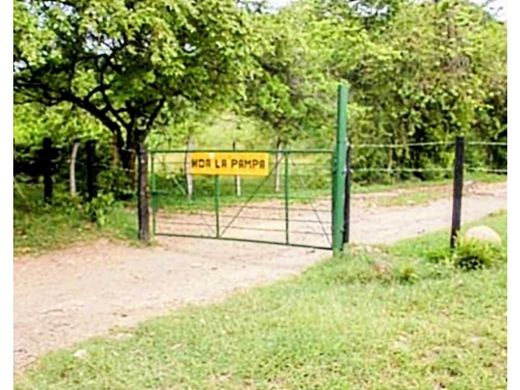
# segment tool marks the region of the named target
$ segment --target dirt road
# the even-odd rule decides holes
[[[116,327],[134,325],[141,320],[165,313],[174,308],[193,303],[214,302],[238,290],[297,274],[310,265],[330,255],[329,251],[261,244],[180,238],[159,239],[159,245],[149,248],[136,248],[105,241],[81,245],[35,257],[17,258],[14,265],[14,347],[15,368],[18,373],[39,355],[50,350],[67,346],[95,335],[105,334]],[[423,205],[390,207],[368,207],[372,200],[378,197],[394,196],[395,192],[357,196],[353,199],[351,236],[354,243],[376,244],[393,242],[397,240],[448,227],[451,216],[450,188],[446,187],[446,197]],[[502,183],[490,185],[466,185],[463,206],[463,223],[478,219],[490,213],[506,208],[506,184]]]

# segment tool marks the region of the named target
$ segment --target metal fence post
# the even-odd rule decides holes
[[[216,238],[220,238],[220,214],[219,216],[220,210],[220,178],[217,174],[214,181],[215,185],[215,206],[216,228]]]
[[[461,226],[461,212],[463,189],[464,154],[464,137],[459,136],[456,138],[455,149],[454,183],[453,190],[453,198],[452,219],[450,241],[450,247],[455,249],[458,234]]]
[[[346,86],[341,83],[338,87],[337,123],[334,175],[333,182],[333,205],[332,226],[333,230],[332,235],[332,244],[333,252],[336,254],[343,250],[344,209],[345,186],[346,164],[347,113],[347,105],[348,95]]]
[[[240,197],[242,192],[241,189],[241,177],[237,175],[238,176],[234,176],[235,191],[235,195],[238,197]],[[236,141],[234,140],[233,139],[232,146],[233,151],[237,150],[236,149]]]
[[[289,156],[287,151],[285,149],[284,154],[284,181],[285,215],[285,220],[286,240],[286,244],[289,244]]]
[[[343,240],[343,244],[349,243],[350,237],[350,203],[351,195],[352,173],[351,169],[352,153],[352,149],[350,143],[347,146],[346,164],[345,187],[344,212],[344,219]]]
[[[52,169],[53,171],[52,162],[53,153],[52,146],[52,140],[48,137],[43,138],[42,165],[44,185],[44,201],[51,204],[53,196],[53,190]]]

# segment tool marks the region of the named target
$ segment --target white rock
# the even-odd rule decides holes
[[[81,349],[77,351],[72,355],[76,358],[80,359],[84,359],[88,356],[88,352],[84,349]]]
[[[499,235],[492,229],[483,225],[473,227],[466,231],[464,235],[464,240],[474,240],[486,242],[499,245],[501,244],[501,239]]]

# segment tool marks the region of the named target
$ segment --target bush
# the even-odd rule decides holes
[[[402,283],[413,283],[417,281],[421,278],[421,275],[419,275],[417,270],[411,265],[407,265],[399,268],[396,277],[397,280]]]
[[[128,177],[126,173],[123,168],[117,167],[112,167],[109,169],[105,169],[100,172],[98,177],[99,183],[99,187],[104,189],[106,191],[112,193],[117,200],[129,200],[133,198],[135,193],[135,189],[133,188]]]
[[[460,240],[455,251],[453,252],[452,261],[454,265],[465,270],[473,270],[491,267],[492,265],[501,261],[505,258],[504,253],[500,246],[486,242],[483,242],[472,239],[470,240]]]
[[[100,226],[104,226],[106,223],[107,217],[113,209],[115,202],[114,196],[110,193],[105,194],[100,194],[90,202],[87,206],[87,213],[90,219],[96,222]]]

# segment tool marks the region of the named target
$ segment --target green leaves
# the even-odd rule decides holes
[[[16,96],[21,100],[52,106],[64,104],[71,105],[96,119],[99,125],[111,132],[123,165],[132,177],[133,162],[138,143],[144,141],[149,134],[191,114],[193,109],[203,112],[234,99],[235,92],[243,93],[243,82],[250,70],[248,37],[254,33],[249,27],[249,16],[235,4],[234,0],[177,1],[169,0],[80,0],[73,2],[38,0],[17,0],[14,7],[15,13],[14,83]]]
[[[72,4],[39,0],[25,1],[18,0],[15,5],[16,35],[15,46],[15,84],[17,92],[46,105],[66,101],[84,109],[97,118],[113,132],[123,131],[133,133],[137,124],[144,124],[140,131],[151,132],[157,112],[166,101],[173,103],[178,95],[192,101],[202,110],[208,109],[216,101],[228,99],[234,85],[241,83],[244,72],[241,60],[248,54],[246,38],[248,32],[246,15],[229,0],[209,0],[204,2],[143,0],[130,2],[118,0],[108,2],[103,0],[79,1]]]
[[[80,0],[72,2],[33,0],[16,0],[15,5],[15,88],[17,96],[48,105],[71,104],[88,113],[116,137],[119,147],[131,148],[137,135],[159,130],[173,132],[193,124],[178,126],[179,122],[192,121],[208,112],[234,111],[260,120],[264,138],[287,143],[303,140],[314,147],[331,145],[335,120],[336,86],[341,79],[350,84],[350,105],[349,131],[352,142],[421,142],[431,140],[450,140],[456,134],[467,134],[479,139],[505,140],[507,108],[506,32],[504,25],[492,19],[480,8],[462,0],[418,3],[404,0],[328,1],[298,0],[274,13],[266,11],[259,2],[224,0],[148,0],[130,1]],[[387,159],[386,154],[377,159],[367,155],[364,159],[380,163]],[[434,164],[426,159],[419,164]]]

